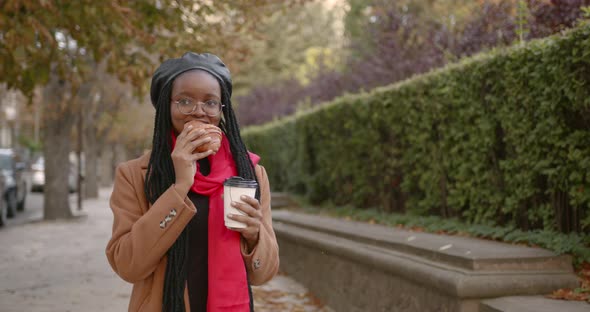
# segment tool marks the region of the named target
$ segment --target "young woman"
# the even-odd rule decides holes
[[[150,96],[156,112],[152,151],[140,158],[123,163],[117,167],[114,187],[110,202],[114,217],[112,236],[106,248],[107,258],[114,271],[123,279],[134,284],[128,311],[208,311],[253,311],[253,301],[250,286],[264,283],[275,275],[279,266],[278,247],[271,220],[269,181],[264,168],[257,164],[260,157],[247,151],[243,143],[231,103],[232,84],[229,70],[217,56],[210,54],[199,54],[188,52],[180,58],[170,59],[162,63],[153,75]],[[245,228],[238,229],[224,227],[223,182],[232,175],[258,181],[256,196],[242,198],[244,203],[233,202],[233,206],[246,215],[230,215],[229,218],[246,224]],[[221,142],[215,142],[205,131],[194,126],[195,121],[219,127],[222,131]],[[210,143],[220,147],[217,151],[210,149],[200,153],[194,150]]]

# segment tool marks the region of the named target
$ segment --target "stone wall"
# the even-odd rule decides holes
[[[554,254],[546,250],[512,245],[477,239],[410,232],[387,227],[276,210],[273,214],[274,226],[280,246],[281,269],[302,283],[337,312],[381,311],[479,311],[480,300],[512,295],[525,295],[546,294],[557,288],[576,286],[577,280],[572,271],[571,258]]]

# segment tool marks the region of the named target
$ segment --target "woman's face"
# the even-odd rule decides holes
[[[222,113],[220,113],[213,117],[207,115],[203,109],[206,102],[216,101],[221,104],[221,89],[219,83],[214,76],[203,70],[192,70],[179,75],[173,82],[171,99],[170,104],[172,124],[176,135],[182,132],[185,123],[194,120],[202,121],[201,122],[218,126],[220,122]],[[181,112],[178,107],[177,101],[199,103],[194,111],[188,115]]]

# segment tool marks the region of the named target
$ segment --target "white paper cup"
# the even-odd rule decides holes
[[[231,202],[245,203],[239,198],[243,195],[254,197],[256,192],[257,184],[256,180],[247,180],[240,177],[232,177],[224,180],[224,222],[226,227],[231,228],[245,228],[247,224],[227,218],[229,214],[240,215],[245,215],[245,213],[238,209],[231,206]]]

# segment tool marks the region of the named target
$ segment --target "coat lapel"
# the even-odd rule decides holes
[[[151,153],[152,152],[148,152],[146,153],[140,157],[140,165],[143,181],[143,183],[145,183],[146,175],[150,157]]]
[[[141,187],[143,191],[145,185],[146,179],[147,168],[149,163],[151,152],[146,153],[140,157],[139,162],[141,173],[141,178],[142,180]],[[149,210],[150,209],[152,205],[146,197],[147,210],[148,209]]]

